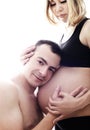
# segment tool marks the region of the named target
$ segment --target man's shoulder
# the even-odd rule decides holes
[[[18,95],[17,87],[16,86],[13,82],[9,81],[0,81],[0,97],[1,95],[3,99],[5,97],[6,99],[6,96],[8,100],[13,99],[11,98],[15,99],[14,98],[16,99]]]

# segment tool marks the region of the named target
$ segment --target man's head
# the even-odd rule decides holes
[[[37,42],[36,45],[36,49],[34,55],[30,58],[29,62],[25,65],[25,69],[24,74],[26,79],[28,80],[29,84],[36,88],[38,86],[40,86],[48,82],[56,71],[60,66],[61,56],[61,51],[58,45],[55,43],[51,41],[47,40],[41,40]]]

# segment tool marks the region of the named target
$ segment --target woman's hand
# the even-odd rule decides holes
[[[69,94],[61,91],[60,88],[61,87],[57,87],[55,91],[52,96],[52,97],[49,98],[49,100],[48,107],[46,109],[51,113],[55,115],[59,115],[59,117],[55,119],[55,123],[56,122],[62,119],[63,119],[72,113],[78,110],[83,108],[86,104],[84,105],[85,100],[82,99],[84,99],[84,95],[86,95],[88,91],[88,89],[86,88],[80,87],[76,89]],[[83,100],[83,102],[80,101]]]
[[[34,53],[35,47],[34,45],[32,46],[31,46],[25,49],[22,53],[20,57],[20,60],[24,66],[29,60],[30,58]]]

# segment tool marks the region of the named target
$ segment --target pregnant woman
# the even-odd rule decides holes
[[[70,106],[64,105],[62,108],[62,106],[59,95],[58,94],[55,100],[53,100],[53,97],[49,99],[52,95],[55,90],[56,86],[58,86],[59,84],[61,90],[67,93],[70,93],[75,89],[80,86],[84,86],[90,90],[90,31],[90,21],[89,19],[85,17],[86,9],[85,11],[84,1],[82,0],[47,0],[46,14],[50,22],[54,22],[55,23],[54,17],[61,21],[65,23],[65,29],[66,29],[60,41],[60,47],[62,50],[62,57],[61,66],[60,68],[49,82],[44,86],[39,89],[38,98],[38,99],[40,106],[45,113],[47,113],[47,111],[46,107],[48,106],[48,111],[49,111],[54,114],[58,113],[62,115],[62,114],[66,114],[70,112],[71,110],[71,112],[66,118],[59,121],[56,125],[55,129],[58,130],[74,130],[85,128],[83,129],[89,130],[90,128],[90,91],[88,92],[88,96],[86,96],[81,101],[76,104],[74,104]],[[26,62],[28,59],[25,58],[25,61],[23,58],[24,57],[30,57],[31,54],[28,53],[28,48],[22,56],[22,60]],[[72,109],[66,109],[66,112],[65,109],[67,107]],[[30,47],[30,53],[32,49]]]

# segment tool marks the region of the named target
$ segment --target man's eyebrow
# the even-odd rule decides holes
[[[37,58],[41,59],[46,65],[47,63],[47,62],[44,58],[40,57]]]
[[[44,58],[40,57],[37,58],[41,59],[45,64],[48,64],[46,60]],[[53,70],[57,70],[57,67],[50,66],[50,68],[55,69]]]

